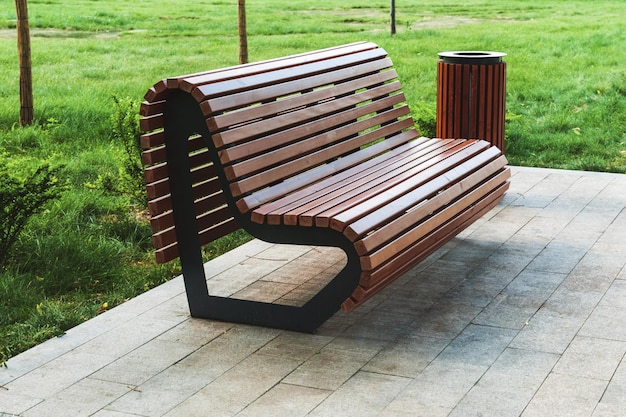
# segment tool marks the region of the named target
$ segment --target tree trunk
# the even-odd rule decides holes
[[[390,12],[391,30],[391,35],[395,35],[396,33],[396,15],[395,4],[395,0],[391,0]]]
[[[28,21],[27,0],[15,0],[17,15],[17,37],[20,73],[20,126],[29,125],[33,122],[34,116],[32,82],[32,72],[29,25]]]
[[[238,21],[239,43],[239,63],[244,64],[248,62],[248,51],[247,38],[246,19],[245,4],[245,0],[238,0]]]

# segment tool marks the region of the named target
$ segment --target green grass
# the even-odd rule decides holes
[[[158,267],[152,260],[149,229],[128,197],[89,187],[102,175],[116,176],[123,159],[123,147],[113,140],[111,116],[115,111],[114,97],[128,97],[138,102],[148,88],[162,78],[237,64],[236,2],[222,0],[189,2],[163,1],[75,0],[69,8],[60,0],[29,0],[36,123],[28,128],[18,128],[18,73],[15,31],[15,9],[9,0],[0,0],[0,151],[11,165],[25,169],[44,163],[63,167],[61,178],[70,189],[30,222],[14,249],[13,260],[0,274],[0,361],[65,330],[179,273],[177,263]],[[389,36],[389,2],[348,0],[339,4],[334,0],[266,0],[247,4],[250,61],[256,61],[361,40],[375,41],[389,52],[400,75],[408,101],[425,134],[431,134],[435,105],[437,52],[453,50],[490,50],[507,52],[507,103],[506,154],[512,164],[626,173],[626,49],[626,23],[623,18],[623,0],[575,1],[486,0],[397,2],[397,36]],[[208,249],[211,257],[245,241],[246,235],[239,234]]]

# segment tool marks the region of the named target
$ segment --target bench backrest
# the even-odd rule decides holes
[[[155,85],[146,95],[142,108],[141,130],[150,132],[142,137],[148,196],[158,262],[164,262],[175,258],[178,254],[169,185],[166,140],[172,125],[164,114],[169,97],[182,92],[193,97],[200,110],[206,130],[195,131],[177,146],[187,146],[195,201],[198,229],[202,245],[238,228],[231,209],[245,214],[259,206],[319,180],[348,170],[361,163],[418,137],[396,73],[386,52],[375,44],[363,42],[279,59],[165,80]]]

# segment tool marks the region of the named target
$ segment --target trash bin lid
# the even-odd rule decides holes
[[[439,59],[447,63],[456,64],[472,64],[476,65],[487,64],[494,64],[502,62],[502,58],[507,55],[507,53],[487,51],[449,51],[447,52],[442,52],[438,53]]]

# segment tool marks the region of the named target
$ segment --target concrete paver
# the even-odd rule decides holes
[[[206,416],[474,416],[622,416],[626,407],[626,176],[620,175],[513,167],[511,189],[501,204],[449,243],[348,316],[340,311],[311,335],[189,318],[183,282],[180,276],[8,361],[6,368],[0,368],[0,417],[93,416],[99,417]],[[205,265],[212,293],[298,305],[330,278],[346,259],[336,249],[273,245],[255,240]]]

